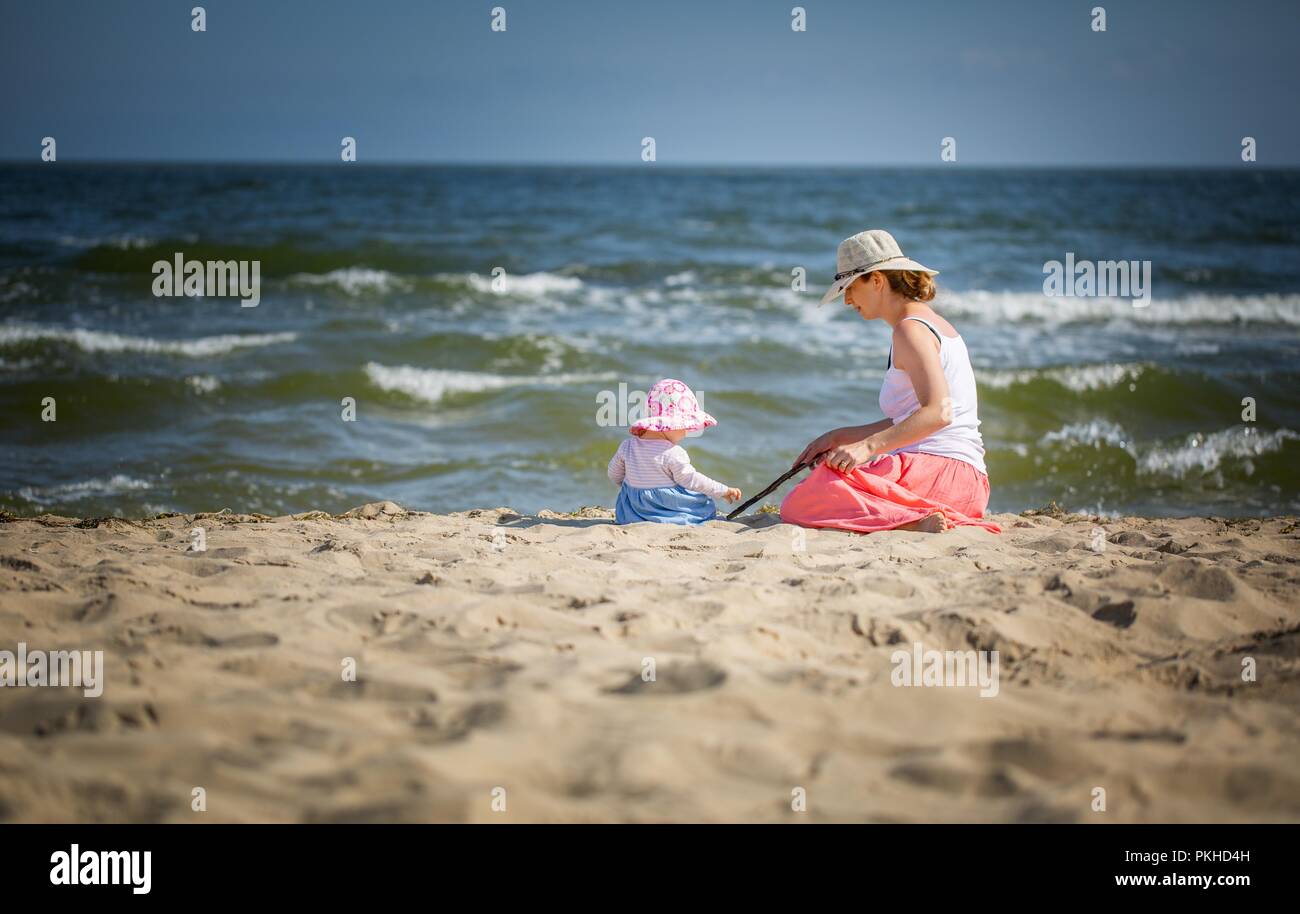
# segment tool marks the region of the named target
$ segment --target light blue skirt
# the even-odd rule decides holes
[[[616,502],[616,520],[619,525],[640,522],[653,522],[683,525],[698,524],[714,519],[718,514],[713,499],[705,495],[688,490],[681,486],[649,488],[632,488],[625,483],[621,486]]]

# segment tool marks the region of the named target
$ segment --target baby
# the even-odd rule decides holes
[[[608,476],[620,489],[616,503],[616,523],[625,524],[643,521],[686,525],[706,522],[716,517],[715,496],[736,502],[743,496],[739,489],[726,486],[696,471],[690,463],[689,455],[679,444],[688,431],[699,430],[718,424],[712,416],[701,410],[693,393],[683,382],[665,378],[657,383],[647,393],[646,416],[631,425],[631,437],[622,441],[608,466]]]

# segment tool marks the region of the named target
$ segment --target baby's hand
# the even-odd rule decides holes
[[[723,496],[727,501],[732,502],[739,501],[742,497],[742,493],[740,489],[732,487],[727,489]]]

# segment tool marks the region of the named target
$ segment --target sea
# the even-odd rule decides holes
[[[975,365],[994,512],[1046,506],[1109,516],[1253,516],[1300,512],[1300,171],[1242,167],[1217,170],[894,168],[731,168],[196,164],[60,164],[0,164],[0,508],[13,514],[141,517],[166,512],[336,512],[379,499],[437,512],[504,506],[528,513],[614,503],[605,468],[649,384],[668,376],[690,384],[719,425],[685,442],[697,469],[751,494],[782,473],[810,439],[832,427],[875,421],[890,329],[818,300],[834,273],[837,242],[863,228],[889,229],[909,255],[940,271],[936,307],[965,337]],[[183,260],[258,262],[261,295],[255,308],[230,295],[157,296],[154,264]],[[1072,260],[1149,262],[1150,297],[1045,295],[1045,264]]]

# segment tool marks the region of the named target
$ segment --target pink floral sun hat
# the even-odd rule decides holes
[[[630,429],[631,433],[638,436],[647,431],[663,431],[676,430],[697,431],[717,424],[715,418],[701,409],[695,396],[689,387],[682,382],[674,379],[663,379],[652,386],[647,394],[646,415],[632,424]]]

